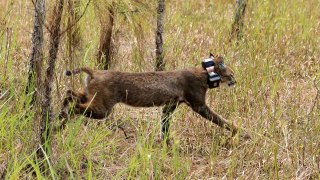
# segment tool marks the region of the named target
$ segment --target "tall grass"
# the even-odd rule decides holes
[[[198,116],[185,105],[180,106],[173,116],[171,130],[172,146],[167,146],[159,142],[160,126],[160,108],[133,108],[118,104],[107,121],[94,121],[78,116],[69,121],[65,130],[53,133],[52,151],[45,163],[48,165],[47,173],[42,175],[35,154],[39,141],[37,132],[38,122],[33,117],[33,111],[24,109],[23,103],[31,95],[23,95],[26,82],[28,56],[30,51],[33,16],[33,6],[30,1],[0,1],[0,8],[5,10],[0,13],[0,67],[1,71],[0,98],[0,177],[8,179],[35,178],[62,179],[68,178],[75,179],[82,177],[89,179],[191,179],[224,178],[263,179],[320,178],[320,107],[316,89],[320,86],[320,45],[320,2],[316,0],[304,1],[278,1],[274,0],[262,1],[248,1],[242,40],[229,42],[229,35],[235,5],[234,1],[213,0],[209,1],[189,1],[175,0],[167,2],[165,22],[165,57],[167,70],[180,69],[200,65],[200,60],[208,56],[209,51],[224,55],[227,63],[233,68],[238,82],[234,89],[219,88],[208,91],[207,100],[210,107],[224,117],[248,130],[252,135],[252,139],[248,141],[230,138],[230,134]],[[154,70],[155,50],[154,37],[156,1],[148,1],[141,5],[125,1],[117,10],[114,38],[117,47],[111,69],[126,71],[150,71]],[[91,4],[79,24],[83,41],[78,52],[75,65],[96,66],[95,55],[99,40],[99,26],[94,8]],[[63,37],[56,70],[53,94],[54,110],[57,114],[64,94],[71,82],[63,76],[68,55],[67,50],[67,39]],[[5,48],[8,38],[6,34],[7,28],[11,28],[10,48]],[[121,123],[130,138],[126,139],[121,130],[115,127]],[[87,1],[81,0],[79,11],[84,10]],[[76,77],[75,89],[81,85],[80,77]],[[53,5],[48,0],[47,13]],[[48,41],[45,51],[47,57]],[[144,11],[134,11],[140,8]]]

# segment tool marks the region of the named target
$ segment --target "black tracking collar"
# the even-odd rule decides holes
[[[219,87],[219,86],[221,79],[220,75],[214,72],[214,67],[215,65],[213,56],[212,56],[208,59],[204,59],[202,62],[202,67],[207,71],[208,75],[208,82],[209,88],[214,88]]]

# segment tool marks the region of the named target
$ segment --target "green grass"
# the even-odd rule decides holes
[[[320,10],[320,2],[316,0],[304,1],[293,0],[287,1],[248,1],[244,24],[243,39],[238,41],[229,41],[235,1],[231,0],[189,1],[175,0],[167,2],[165,22],[165,57],[167,70],[199,66],[202,59],[207,57],[210,51],[225,56],[226,64],[233,68],[238,82],[234,89],[219,88],[208,91],[207,103],[215,111],[251,132],[253,138],[248,141],[230,138],[230,134],[201,118],[184,105],[180,106],[174,114],[172,121],[171,132],[172,146],[165,146],[159,142],[161,108],[134,108],[123,105],[117,105],[107,122],[100,122],[77,116],[68,123],[66,129],[52,135],[51,153],[45,161],[48,168],[46,174],[41,174],[39,164],[35,159],[35,154],[39,141],[39,123],[32,110],[25,110],[23,103],[29,97],[23,94],[26,85],[29,55],[31,50],[31,37],[33,22],[33,6],[30,1],[12,1],[6,0],[0,2],[0,47],[0,97],[4,95],[0,101],[0,176],[4,173],[6,179],[38,178],[53,179],[78,179],[82,177],[88,179],[200,179],[216,178],[267,179],[320,178],[320,119],[319,100],[315,99],[320,82]],[[117,14],[114,32],[115,52],[111,68],[124,71],[150,71],[154,70],[155,50],[154,36],[156,1],[147,1],[144,5],[122,1]],[[80,21],[81,43],[75,54],[75,62],[70,62],[67,49],[67,38],[63,36],[59,52],[52,96],[54,112],[58,112],[65,91],[70,87],[76,90],[81,84],[80,78],[68,79],[63,76],[64,67],[81,66],[96,67],[95,56],[99,41],[99,27],[98,16],[92,3]],[[125,139],[122,131],[114,127],[118,119],[122,119],[123,127],[131,138]],[[48,33],[45,29],[45,61],[48,56]],[[52,2],[47,1],[47,19],[53,7]],[[78,10],[82,12],[87,1],[81,0],[82,5]],[[142,10],[138,12],[130,12],[136,8]]]

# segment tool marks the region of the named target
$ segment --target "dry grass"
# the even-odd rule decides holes
[[[77,117],[67,124],[66,129],[53,135],[52,153],[47,174],[40,174],[39,165],[33,161],[38,140],[33,128],[39,123],[31,117],[23,118],[26,113],[32,116],[33,112],[23,109],[24,99],[30,97],[23,95],[26,82],[28,56],[30,52],[33,17],[33,7],[30,1],[20,1],[6,0],[0,2],[0,47],[0,140],[0,177],[11,179],[24,178],[78,179],[81,177],[91,179],[218,179],[222,178],[263,179],[315,179],[320,178],[320,107],[317,89],[320,85],[320,4],[319,0],[301,1],[292,0],[288,1],[248,1],[243,34],[243,40],[228,42],[235,2],[219,0],[215,1],[190,1],[174,0],[167,3],[165,23],[165,58],[168,70],[199,66],[201,59],[206,57],[210,51],[224,55],[228,64],[235,70],[238,83],[234,89],[217,88],[209,91],[207,101],[210,107],[226,118],[240,125],[252,133],[253,137],[249,142],[230,138],[230,134],[196,115],[186,106],[181,106],[174,114],[171,130],[172,146],[167,147],[158,142],[160,129],[160,108],[133,108],[123,105],[117,105],[111,117],[105,123]],[[119,5],[115,21],[114,40],[116,48],[111,69],[127,71],[150,71],[154,69],[155,51],[154,35],[156,1],[151,1],[141,4],[123,0]],[[80,83],[77,77],[72,84],[62,73],[71,63],[75,66],[96,66],[95,54],[99,44],[99,20],[91,4],[80,22],[81,46],[77,48],[75,62],[69,62],[68,48],[66,36],[62,38],[58,59],[53,92],[54,110],[58,111],[62,97],[69,86],[74,85],[76,90]],[[113,127],[121,122],[130,138],[126,140],[121,130]],[[81,0],[79,11],[84,10],[87,1]],[[53,4],[47,0],[47,13],[52,9]],[[48,53],[48,41],[46,41],[45,58]],[[6,31],[12,31],[12,36],[8,38]],[[136,13],[135,8],[142,9]]]

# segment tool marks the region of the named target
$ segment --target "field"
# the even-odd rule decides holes
[[[258,1],[248,0],[246,9],[242,39],[230,39],[230,33],[235,7],[235,0],[172,0],[166,2],[164,44],[166,70],[182,69],[201,65],[201,60],[208,57],[209,52],[223,55],[227,65],[233,68],[238,84],[233,88],[218,87],[207,92],[207,105],[222,116],[240,126],[251,134],[252,139],[244,140],[238,137],[231,138],[231,134],[202,118],[185,105],[180,106],[174,113],[170,129],[172,145],[168,146],[160,142],[160,125],[161,107],[143,108],[135,108],[120,104],[116,105],[110,117],[105,121],[91,120],[78,115],[68,122],[65,129],[52,134],[51,153],[44,159],[47,168],[46,173],[40,173],[40,163],[36,160],[36,151],[39,144],[39,129],[40,123],[34,110],[24,109],[24,103],[31,95],[25,95],[29,59],[32,45],[31,37],[33,29],[34,7],[31,0],[1,0],[0,5],[0,101],[0,179],[81,179],[267,179],[320,179],[320,173],[320,4],[320,0],[292,0],[284,1],[272,0]],[[118,0],[113,35],[113,49],[111,69],[132,72],[154,71],[155,62],[155,34],[157,1],[146,1],[140,4],[125,0]],[[52,98],[55,124],[59,122],[57,117],[65,91],[69,89],[77,90],[83,83],[84,76],[66,77],[62,74],[68,68],[86,66],[97,68],[96,53],[99,43],[99,14],[91,2],[86,10],[87,0],[81,0],[80,6],[75,10],[80,13],[85,12],[79,23],[80,42],[70,57],[67,34],[62,35],[54,77]],[[45,38],[43,73],[47,67],[48,51],[48,30],[44,28]],[[47,20],[49,19],[55,1],[46,1]],[[67,25],[67,13],[64,9],[61,29],[65,29]],[[117,127],[120,123],[130,138],[126,139],[122,131]],[[95,1],[103,5],[102,1]]]

